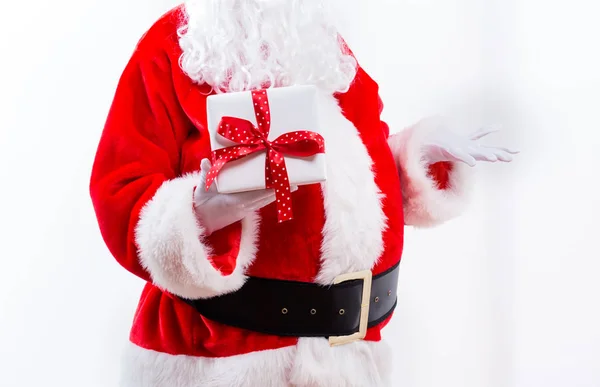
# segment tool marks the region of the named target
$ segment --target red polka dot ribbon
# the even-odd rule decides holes
[[[320,153],[324,153],[324,139],[320,134],[309,131],[296,131],[284,134],[272,141],[268,140],[270,128],[270,109],[266,90],[252,91],[252,98],[258,126],[245,119],[233,117],[223,117],[217,130],[218,134],[237,144],[233,146],[219,149],[212,152],[213,165],[207,176],[206,189],[208,190],[224,165],[229,162],[240,159],[254,153],[266,150],[265,179],[266,187],[275,190],[277,203],[278,221],[281,222],[292,219],[290,183],[288,177],[284,156],[308,157]]]

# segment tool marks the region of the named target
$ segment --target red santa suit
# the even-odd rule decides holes
[[[239,289],[248,276],[329,284],[340,274],[370,269],[376,275],[397,264],[401,258],[404,225],[431,226],[457,215],[463,203],[465,166],[446,163],[424,166],[419,152],[425,134],[417,125],[390,137],[388,127],[381,119],[382,106],[377,85],[361,67],[347,93],[320,96],[319,105],[324,127],[335,128],[326,132],[328,172],[325,184],[302,186],[293,195],[294,220],[278,224],[274,204],[206,237],[193,212],[193,190],[199,183],[199,163],[211,153],[207,130],[206,99],[212,92],[210,86],[193,83],[177,64],[181,53],[176,32],[182,17],[178,8],[162,17],[141,39],[120,80],[98,148],[91,179],[91,195],[103,237],[112,255],[126,269],[146,282],[135,317],[123,366],[122,387],[273,386],[382,386],[390,384],[390,355],[380,333],[390,318],[369,329],[364,340],[331,348],[325,338],[280,337],[232,327],[206,319],[178,297],[207,298]]]

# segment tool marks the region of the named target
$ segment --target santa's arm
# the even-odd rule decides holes
[[[209,297],[237,290],[245,280],[244,272],[254,258],[257,226],[257,216],[253,214],[206,237],[204,230],[195,217],[193,202],[194,187],[200,183],[199,173],[180,175],[180,163],[183,144],[188,136],[198,134],[181,109],[173,88],[171,68],[177,64],[172,62],[167,55],[148,48],[138,47],[121,77],[97,151],[90,184],[90,192],[101,232],[107,246],[118,262],[129,271],[173,294],[188,298]]]
[[[353,97],[358,96],[363,111],[370,111],[370,105],[376,102],[379,110],[379,129],[386,140],[394,157],[399,175],[403,198],[404,224],[422,227],[429,227],[437,225],[456,217],[464,211],[472,185],[473,167],[477,161],[498,161],[509,162],[518,151],[502,147],[483,147],[473,142],[496,130],[481,129],[467,137],[458,136],[439,125],[438,116],[425,119],[391,136],[389,126],[381,118],[384,105],[379,95],[379,86],[358,64],[357,74],[351,88]],[[341,46],[345,52],[354,56],[346,42],[340,36]]]
[[[433,129],[428,125],[420,122],[388,137],[388,143],[395,159],[400,178],[402,192],[405,224],[422,227],[430,227],[440,224],[461,214],[465,207],[471,185],[472,168],[465,163],[445,161],[430,163],[424,155],[424,148],[425,142]]]
[[[404,220],[405,224],[421,227],[431,227],[440,224],[457,216],[463,211],[468,200],[472,170],[469,166],[461,162],[442,161],[438,162],[429,162],[425,154],[425,145],[427,141],[437,128],[430,120],[423,120],[395,134],[390,135],[389,127],[385,121],[380,120],[381,129],[384,135],[388,140],[388,144],[395,160],[400,179],[403,199]],[[381,97],[377,94],[380,117],[384,107]]]

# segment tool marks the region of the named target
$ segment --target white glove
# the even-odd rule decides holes
[[[495,161],[509,162],[513,160],[512,154],[520,153],[519,151],[502,147],[486,146],[480,144],[476,141],[491,133],[498,131],[500,128],[483,128],[467,136],[458,135],[450,131],[441,119],[436,117],[426,119],[421,123],[427,126],[431,125],[433,130],[430,133],[423,146],[423,152],[425,161],[430,164],[442,161],[464,162],[470,166],[475,166],[477,161],[497,162]]]
[[[211,162],[207,159],[201,160],[201,170],[200,181],[195,190],[194,195],[194,206],[197,218],[207,235],[219,230],[244,218],[248,215],[275,201],[275,193],[272,189],[229,194],[221,194],[217,192],[214,183],[207,192],[205,188],[207,174],[211,167]],[[297,190],[297,187],[292,187],[291,192]]]

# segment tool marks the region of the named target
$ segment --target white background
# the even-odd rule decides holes
[[[395,387],[600,387],[600,253],[598,249],[600,204],[597,186],[600,142],[600,49],[600,6],[597,1],[487,0],[352,0],[343,4],[348,13],[342,29],[362,64],[380,84],[387,120],[395,131],[430,113],[447,114],[464,131],[485,124],[504,124],[505,131],[485,140],[489,143],[516,146],[523,151],[513,164],[478,165],[479,179],[469,212],[454,222],[433,230],[407,230],[405,254],[402,264],[399,309],[385,334],[395,347]],[[0,386],[107,387],[117,384],[120,351],[125,343],[142,283],[117,265],[100,238],[88,194],[88,180],[95,149],[118,78],[138,38],[160,14],[176,3],[166,0],[112,0],[2,1],[0,8],[0,258]]]

